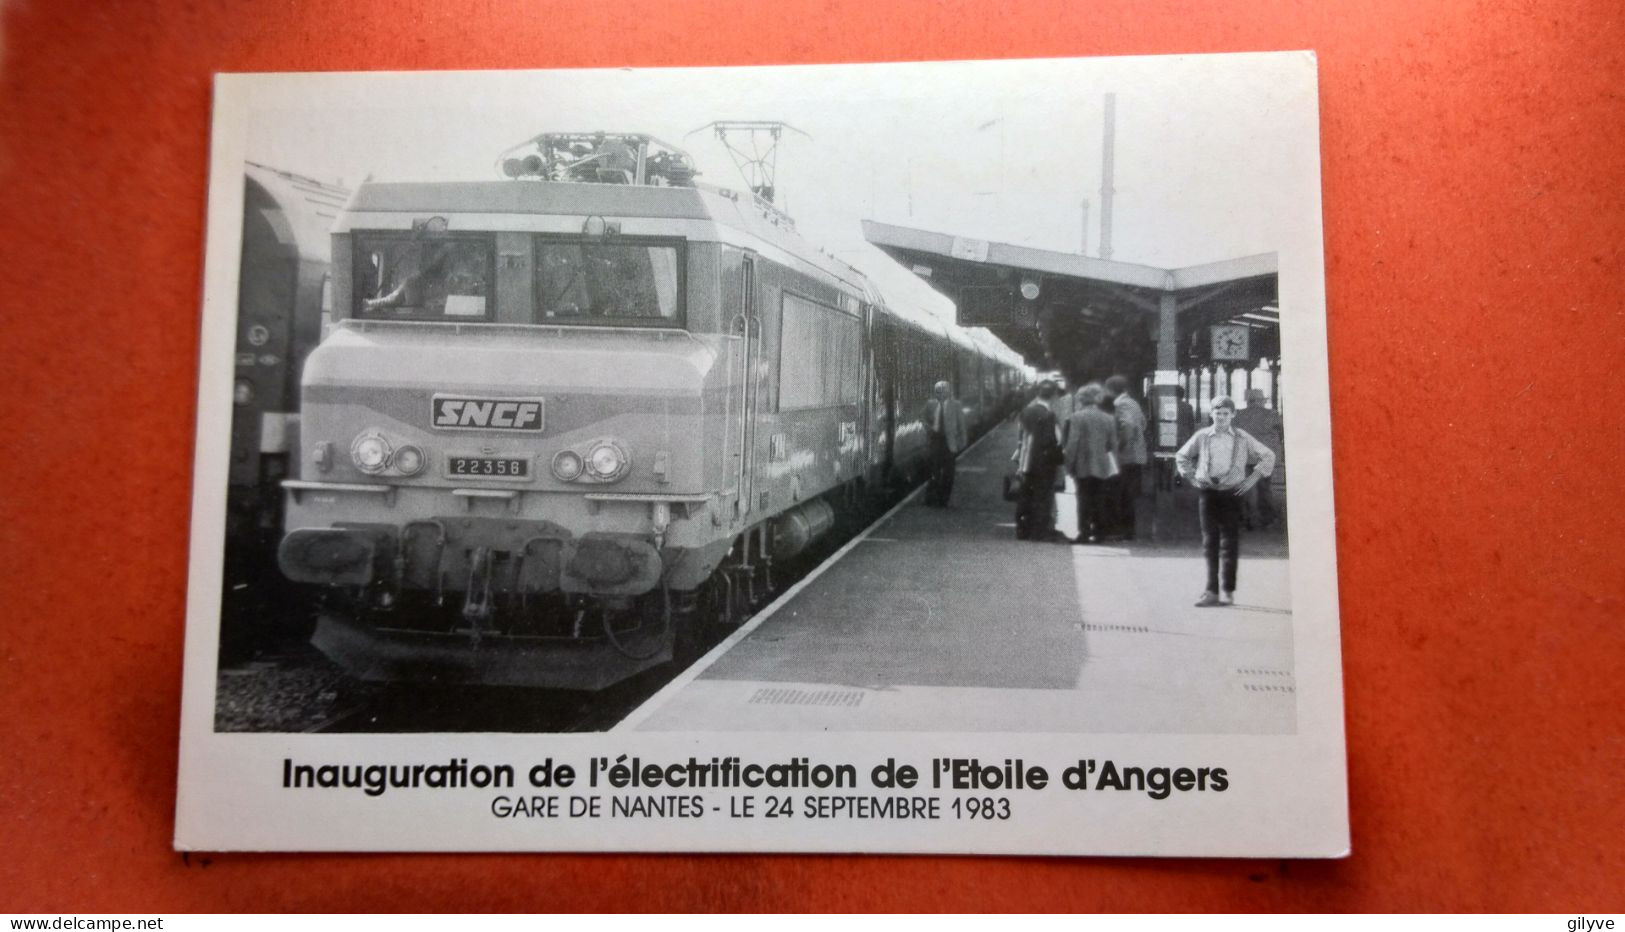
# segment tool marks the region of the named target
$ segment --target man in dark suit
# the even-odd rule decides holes
[[[1037,397],[1024,408],[1020,414],[1021,438],[1016,454],[1017,472],[1021,478],[1021,490],[1016,505],[1015,521],[1017,538],[1021,540],[1050,540],[1055,536],[1055,500],[1054,481],[1063,457],[1057,435],[1057,419],[1052,407],[1059,390],[1053,381],[1045,380],[1039,384]]]
[[[934,387],[934,397],[928,401],[922,418],[928,433],[928,457],[930,477],[924,503],[930,507],[946,507],[952,491],[955,475],[955,456],[966,446],[966,430],[962,406],[953,397],[948,381],[938,381]]]

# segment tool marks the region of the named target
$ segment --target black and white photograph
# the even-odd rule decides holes
[[[222,75],[216,78],[177,844],[184,848],[407,850],[822,850],[1337,856],[1347,848],[1315,62],[1310,52],[1242,55],[662,70]]]

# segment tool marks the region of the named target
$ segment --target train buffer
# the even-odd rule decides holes
[[[1285,540],[1277,533],[1244,534],[1235,607],[1196,608],[1205,573],[1199,541],[1184,533],[1153,541],[1082,546],[1015,540],[1012,507],[1001,499],[1000,481],[1017,434],[1014,422],[1005,422],[962,454],[950,509],[925,508],[918,491],[621,722],[621,731],[881,731],[1026,733],[1277,734],[1296,731],[1296,682]],[[1183,496],[1159,493],[1153,515],[1196,508],[1186,489]],[[1076,535],[1074,498],[1063,492],[1058,501],[1062,533]]]

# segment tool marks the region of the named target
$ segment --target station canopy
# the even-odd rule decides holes
[[[957,236],[865,220],[863,226],[865,238],[954,302],[960,326],[986,327],[1038,369],[1058,368],[1070,378],[1097,378],[1113,372],[1148,372],[1154,369],[1186,369],[1215,363],[1240,364],[1244,360],[1215,355],[1215,327],[1246,328],[1248,338],[1239,342],[1250,366],[1279,355],[1278,258],[1272,253],[1177,269],[1166,269]],[[1174,346],[1158,347],[1164,309],[1174,311]]]

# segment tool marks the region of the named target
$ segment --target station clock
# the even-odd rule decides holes
[[[1215,361],[1247,361],[1250,356],[1249,336],[1250,328],[1244,325],[1234,324],[1222,324],[1211,327],[1211,359]]]

